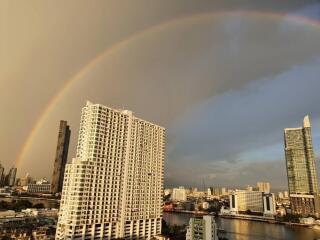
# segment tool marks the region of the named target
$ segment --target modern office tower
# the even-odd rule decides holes
[[[186,201],[187,199],[186,189],[183,187],[178,187],[180,188],[175,188],[173,189],[172,200],[175,201]]]
[[[305,116],[303,123],[303,126],[298,128],[286,128],[284,131],[284,135],[285,151],[289,192],[292,210],[293,214],[314,215],[318,215],[320,212],[320,208],[318,192],[317,173],[316,174],[315,158],[313,148],[311,132],[311,126],[309,116]]]
[[[190,218],[189,222],[189,226],[187,227],[186,240],[218,240],[217,233],[217,228],[214,217],[209,215],[205,215],[205,216],[194,217]]]
[[[230,203],[230,212],[234,214],[239,214],[243,213],[244,214],[248,212],[249,211],[253,213],[262,214],[265,216],[269,216],[271,217],[276,214],[275,203],[275,199],[274,194],[266,193],[258,191],[246,191],[238,190],[232,192],[229,197]]]
[[[270,191],[270,183],[268,182],[258,182],[257,185],[258,191],[265,192],[265,193],[269,193]]]
[[[17,168],[12,167],[9,172],[7,176],[7,185],[10,186],[14,186],[15,184],[16,178]]]
[[[93,104],[88,101],[82,112],[76,156],[66,167],[58,222],[56,234],[56,239],[118,239],[122,238],[149,239],[161,233],[163,184],[164,166],[165,129],[159,126],[136,117],[131,111],[112,109],[99,104]]]
[[[54,164],[52,181],[51,192],[56,193],[61,192],[62,190],[64,175],[65,170],[65,166],[67,162],[68,151],[71,132],[70,128],[67,123],[67,121],[65,121],[61,120],[60,123],[58,137],[58,141],[56,150],[56,154]]]

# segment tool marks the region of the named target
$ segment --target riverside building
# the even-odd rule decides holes
[[[316,170],[311,131],[311,126],[309,116],[306,116],[303,122],[303,126],[298,128],[285,128],[284,133],[285,152],[289,192],[290,201],[291,203],[292,213],[306,215],[319,215],[320,209],[318,190],[317,174]]]
[[[263,215],[267,217],[273,217],[276,213],[275,203],[275,199],[274,194],[261,192],[259,191],[246,191],[239,190],[232,192],[229,197],[230,205],[230,213],[235,214],[245,214],[249,212]]]
[[[65,175],[58,223],[57,228],[56,239],[150,239],[155,236],[161,234],[163,182],[164,168],[165,128],[136,117],[131,111],[114,109],[98,104],[87,103],[82,112],[76,158],[73,159],[71,163],[66,165]]]

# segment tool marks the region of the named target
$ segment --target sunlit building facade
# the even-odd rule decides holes
[[[229,197],[230,205],[230,212],[233,214],[245,214],[249,212],[259,214],[261,214],[265,216],[272,216],[276,214],[275,201],[275,199],[274,194],[261,192],[259,191],[252,191],[238,190],[232,192]]]
[[[257,185],[258,190],[262,192],[269,193],[270,191],[270,183],[268,182],[258,182]]]
[[[289,192],[292,210],[293,214],[314,215],[319,215],[319,205],[318,186],[316,169],[311,132],[311,126],[309,116],[305,116],[303,123],[303,126],[298,128],[285,128],[284,133],[285,151]]]
[[[149,239],[161,233],[164,154],[165,142],[165,128],[135,117],[131,111],[112,109],[99,104],[88,103],[83,109],[82,113],[76,157],[66,168],[57,230],[56,239]]]
[[[207,215],[203,216],[195,217],[190,218],[189,222],[189,226],[187,227],[186,240],[218,240],[217,233],[217,228],[214,217],[212,216]]]
[[[187,193],[185,188],[184,187],[180,187],[178,188],[173,188],[172,199],[174,201],[186,201],[187,199]]]

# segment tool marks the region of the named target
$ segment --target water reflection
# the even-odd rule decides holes
[[[259,222],[247,221],[232,219],[227,219],[217,218],[216,221],[219,229],[223,229],[227,232],[223,235],[230,240],[312,240],[320,238],[320,231],[302,227],[293,227],[281,225],[271,224]],[[164,220],[170,225],[179,225],[188,224],[189,220],[192,215],[188,214],[164,213]]]

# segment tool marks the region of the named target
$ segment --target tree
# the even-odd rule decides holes
[[[45,207],[43,203],[38,203],[34,205],[33,204],[33,208],[40,209],[46,208]]]

